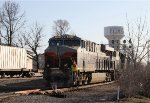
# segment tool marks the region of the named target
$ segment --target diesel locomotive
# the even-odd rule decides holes
[[[74,35],[73,35],[63,34],[65,35],[57,36],[53,36],[53,37],[49,39],[49,45],[47,49],[45,51],[45,66],[43,76],[45,80],[46,80],[48,84],[54,82],[61,86],[66,86],[81,85],[86,84],[103,81],[110,81],[115,79],[115,72],[118,68],[120,63],[120,53],[112,48],[106,45],[101,44],[97,44],[94,42],[82,39],[81,38]],[[72,60],[74,60],[77,64],[78,71],[77,74],[76,78],[73,77],[73,74],[71,70]]]

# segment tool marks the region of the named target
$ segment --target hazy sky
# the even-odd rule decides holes
[[[53,21],[59,19],[65,19],[69,22],[71,27],[71,31],[76,33],[78,35],[77,36],[93,41],[97,43],[102,43],[107,44],[107,39],[105,39],[104,34],[104,27],[107,26],[114,26],[112,25],[119,26],[124,26],[124,29],[127,21],[126,18],[126,14],[129,20],[129,21],[133,21],[139,17],[140,16],[144,17],[145,15],[147,16],[147,20],[149,19],[150,21],[150,1],[148,0],[96,0],[15,0],[20,4],[21,10],[26,12],[25,16],[29,24],[33,24],[36,21],[40,23],[40,24],[44,26],[44,33],[46,37],[44,44],[48,44],[48,40],[52,35],[52,31]],[[5,0],[0,0],[0,6],[4,1]]]

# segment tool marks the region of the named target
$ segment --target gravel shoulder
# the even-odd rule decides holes
[[[31,78],[14,78],[8,79],[10,78],[6,79],[0,79],[0,95],[1,93],[12,92],[21,90],[36,89],[40,89],[45,88],[46,81],[41,77],[33,77]]]
[[[39,94],[35,95],[36,94],[32,95],[28,95],[20,96],[9,97],[5,99],[2,99],[0,102],[3,103],[114,103],[113,100],[114,99],[116,98],[116,92],[117,92],[116,88],[116,84],[113,84],[109,85],[97,86],[93,87],[84,89],[75,91],[67,92],[66,92],[63,94],[67,96],[64,98],[53,97],[48,95],[37,95]]]
[[[120,102],[116,101],[117,95],[117,84],[115,83],[111,83],[113,84],[101,85],[103,86],[98,86],[82,89],[76,91],[72,91],[64,92],[63,95],[65,95],[65,98],[55,97],[53,97],[50,95],[35,94],[18,96],[9,96],[6,98],[0,99],[0,103],[150,103],[150,99],[144,98],[145,97],[139,98],[125,98],[119,101]],[[21,79],[16,79],[0,80],[0,95],[1,97],[4,93],[6,95],[7,93],[12,92],[18,90],[36,89],[36,88],[40,89],[45,87],[45,81],[41,77],[39,78]],[[32,89],[31,87],[32,85]]]

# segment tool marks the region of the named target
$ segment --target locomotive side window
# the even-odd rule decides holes
[[[80,40],[50,40],[49,43],[50,46],[55,46],[59,44],[60,45],[74,46],[80,46]]]
[[[55,42],[51,40],[50,42],[49,40],[49,46],[55,46],[57,44]]]
[[[73,40],[72,42],[73,46],[80,46],[80,40]]]

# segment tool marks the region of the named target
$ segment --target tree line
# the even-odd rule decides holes
[[[125,62],[124,67],[119,70],[120,74],[120,78],[119,76],[118,82],[123,94],[128,97],[136,97],[134,96],[140,95],[150,97],[150,88],[149,90],[150,84],[150,65],[149,56],[148,56],[150,53],[149,49],[150,41],[149,42],[150,37],[148,23],[146,17],[146,15],[144,18],[142,17],[137,18],[135,21],[129,21],[127,18],[127,27],[126,29],[127,31],[125,35],[125,39],[122,50],[124,53],[126,60],[125,58]]]

